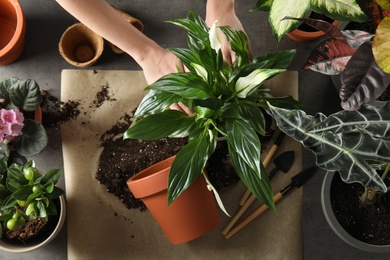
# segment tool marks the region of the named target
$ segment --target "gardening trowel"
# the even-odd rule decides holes
[[[274,162],[275,166],[270,172],[269,175],[269,179],[270,181],[279,170],[285,173],[287,173],[290,169],[293,164],[295,156],[295,155],[294,151],[286,151],[275,158]]]

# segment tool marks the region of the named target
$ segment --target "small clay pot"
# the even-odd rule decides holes
[[[0,66],[9,64],[13,62],[19,58],[24,48],[25,42],[26,23],[24,14],[18,0],[2,0],[0,3]]]
[[[60,40],[59,45],[59,49],[60,53],[65,60],[72,65],[83,68],[88,67],[92,65],[99,59],[103,52],[104,46],[104,41],[102,37],[91,30],[82,23],[76,23],[68,28],[63,34]]]
[[[131,24],[140,31],[142,32],[144,27],[142,22],[138,19],[120,10],[113,6],[113,7],[127,22]],[[108,44],[112,51],[117,54],[123,54],[124,52],[123,50],[119,48],[111,42],[107,41]]]
[[[200,175],[185,191],[168,206],[167,192],[168,184],[168,175],[175,156],[173,156],[154,165],[144,170],[130,178],[127,183],[134,196],[143,200],[148,209],[160,226],[172,244],[179,244],[187,242],[203,235],[215,228],[219,223],[219,218],[218,209],[212,192],[207,189],[207,185],[204,177]]]

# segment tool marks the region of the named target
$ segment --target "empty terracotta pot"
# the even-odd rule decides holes
[[[60,53],[65,60],[72,65],[83,68],[88,67],[92,65],[99,59],[103,52],[104,46],[104,41],[102,37],[91,30],[82,23],[78,23],[69,27],[63,34],[60,40],[59,45],[59,49]]]
[[[24,14],[18,0],[1,0],[0,3],[0,66],[6,65],[11,63],[18,59],[24,49],[25,41],[26,23]]]
[[[188,189],[184,191],[181,195],[168,206],[167,192],[169,171],[175,157],[171,157],[144,170],[130,178],[127,183],[134,196],[143,200],[148,209],[160,226],[172,244],[179,244],[187,242],[203,235],[215,228],[219,223],[219,218],[218,209],[212,192],[207,189],[207,185],[204,177],[200,175]]]

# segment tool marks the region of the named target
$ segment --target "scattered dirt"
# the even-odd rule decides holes
[[[342,181],[338,174],[336,174],[332,181],[331,192],[331,201],[334,212],[338,221],[350,235],[364,242],[375,245],[390,245],[390,194],[389,192],[382,197],[371,206],[363,206],[359,199],[364,192],[364,187],[360,184],[356,183],[352,184],[347,184]],[[388,177],[386,183],[389,187],[390,181]]]
[[[113,194],[129,209],[138,209],[142,211],[146,209],[142,201],[135,198],[127,186],[126,181],[132,176],[142,170],[160,161],[176,154],[187,142],[186,138],[179,139],[173,138],[164,138],[160,140],[150,141],[145,141],[130,139],[124,140],[120,137],[130,126],[132,119],[131,115],[126,115],[115,125],[101,137],[102,143],[103,151],[100,157],[98,171],[95,177],[99,182],[107,187],[107,191]],[[210,180],[213,185],[218,191],[222,191],[236,184],[240,180],[231,163],[226,142],[223,141],[218,143],[216,150],[209,160],[206,169]],[[270,136],[261,139],[265,145],[271,137],[271,133]],[[269,131],[273,131],[270,126]]]

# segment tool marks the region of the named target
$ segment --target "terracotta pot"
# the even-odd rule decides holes
[[[168,176],[172,164],[175,157],[173,156],[154,165],[135,175],[126,182],[135,197],[142,199],[148,209],[160,226],[172,244],[179,244],[187,242],[203,235],[215,228],[219,223],[219,218],[218,209],[213,194],[207,189],[207,185],[204,179],[201,175],[195,180],[193,184],[168,206],[167,199]]]
[[[318,31],[310,32],[304,31],[297,29],[296,29],[291,32],[290,32],[286,35],[291,39],[298,42],[303,42],[315,40],[320,38],[326,35],[326,33],[322,31]],[[333,22],[332,25],[337,26],[340,24],[340,21],[337,21],[337,20]]]
[[[6,65],[11,63],[18,59],[24,49],[25,41],[26,23],[24,14],[18,0],[2,0],[0,3],[0,66]]]
[[[88,67],[92,65],[99,59],[103,52],[104,46],[104,41],[102,37],[91,30],[82,23],[78,23],[69,27],[63,34],[60,40],[59,45],[59,51],[62,56],[66,61],[72,65],[83,68]]]
[[[24,253],[32,251],[42,247],[50,243],[60,232],[65,222],[66,214],[66,201],[64,195],[63,195],[58,198],[52,201],[56,203],[58,215],[49,217],[49,222],[47,222],[47,226],[45,231],[41,234],[36,237],[32,238],[24,243],[18,240],[14,241],[4,238],[0,239],[0,249],[4,251],[15,253]]]

